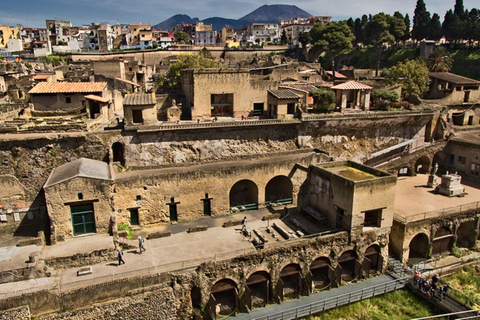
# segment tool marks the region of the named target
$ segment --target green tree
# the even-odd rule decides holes
[[[389,31],[391,26],[389,22],[390,18],[382,12],[373,16],[371,20],[365,25],[366,43],[373,46],[377,48],[376,71],[376,76],[378,76],[380,66],[380,62],[381,54],[383,50],[384,43],[389,42],[394,42],[395,38]],[[403,21],[395,18],[396,21],[401,21],[403,25]]]
[[[306,45],[312,41],[312,39],[309,33],[307,32],[300,32],[298,36],[298,41],[301,43],[302,47],[302,48],[306,48]]]
[[[283,28],[281,38],[280,40],[282,44],[287,44],[288,42],[288,38],[286,32],[285,28],[284,30]]]
[[[451,42],[458,43],[462,39],[466,39],[466,25],[467,21],[462,19],[461,15],[455,14],[451,9],[445,14],[444,21],[442,27],[443,33],[446,39]]]
[[[387,20],[389,24],[389,33],[394,36],[395,40],[396,43],[402,39],[404,35],[405,31],[405,22],[404,18],[402,14],[398,12],[395,12],[393,16],[391,16],[387,15]]]
[[[426,6],[423,0],[418,0],[415,8],[413,21],[412,38],[415,40],[420,41],[428,37],[428,32],[430,21],[430,13],[426,10]]]
[[[404,62],[400,62],[390,69],[390,76],[386,79],[388,83],[395,84],[401,84],[402,88],[402,96],[406,97],[412,94],[416,94],[420,96],[427,92],[429,85],[429,71],[424,61],[416,60],[407,60]]]
[[[453,60],[448,54],[445,48],[443,47],[437,47],[432,53],[428,59],[427,60],[427,66],[430,72],[447,72],[451,70],[453,64]]]
[[[311,91],[310,94],[313,98],[314,102],[314,111],[319,112],[325,113],[329,113],[333,111],[335,107],[335,94],[333,91],[326,89],[318,89]]]
[[[371,97],[375,103],[380,105],[382,110],[383,109],[387,109],[387,108],[391,103],[398,102],[399,98],[399,96],[397,92],[391,90],[385,89],[376,89],[378,90],[373,90],[371,94]]]
[[[188,42],[190,37],[189,37],[188,33],[181,31],[177,31],[174,36],[176,41],[176,42],[181,43],[186,43]]]
[[[468,13],[468,18],[466,32],[466,38],[469,42],[471,44],[476,41],[480,41],[480,10],[473,8]]]
[[[344,22],[330,22],[326,24],[316,23],[309,33],[311,37],[314,50],[324,50],[328,52],[331,58],[333,77],[335,80],[335,72],[336,66],[335,59],[345,50],[352,48],[352,43],[354,40],[354,36],[347,24]]]
[[[440,18],[438,14],[435,12],[432,16],[431,22],[430,24],[428,38],[431,40],[435,40],[437,41],[441,39],[443,35],[442,32],[442,27],[440,22]]]
[[[410,25],[410,19],[408,14],[406,14],[404,20],[405,28],[404,33],[401,39],[404,43],[411,38]]]
[[[202,55],[197,53],[180,53],[177,57],[177,61],[173,62],[170,66],[166,74],[160,77],[157,84],[165,92],[174,92],[179,93],[181,88],[181,71],[185,69],[196,69],[213,68],[217,67],[217,63],[214,60],[206,58]]]

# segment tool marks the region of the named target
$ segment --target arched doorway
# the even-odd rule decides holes
[[[320,257],[314,260],[310,266],[310,274],[312,287],[312,291],[320,291],[328,288],[331,284],[331,280],[333,277],[334,270],[331,267],[331,263],[329,258],[325,257]]]
[[[280,273],[280,276],[278,284],[278,291],[280,295],[281,301],[285,297],[296,297],[300,294],[301,290],[302,283],[301,270],[300,266],[297,264],[290,264],[284,267]]]
[[[209,303],[210,309],[213,314],[218,315],[228,315],[232,313],[238,309],[238,290],[235,281],[228,279],[222,279],[215,283],[211,291]]]
[[[265,194],[265,203],[274,202],[291,203],[293,195],[293,184],[289,178],[285,176],[276,176],[269,181],[266,187]]]
[[[258,209],[258,187],[253,181],[249,180],[241,180],[233,185],[230,191],[229,197],[230,203],[230,208],[239,207],[243,207],[246,209]]]
[[[113,163],[114,162],[119,162],[123,167],[125,164],[124,145],[120,142],[116,142],[112,144]]]
[[[246,282],[245,297],[245,301],[247,306],[250,310],[256,307],[263,307],[267,304],[270,299],[270,276],[268,272],[264,271],[259,271],[254,273],[248,278]]]
[[[426,156],[424,155],[417,160],[415,164],[415,172],[418,173],[426,174],[430,173],[430,159]]]
[[[367,248],[364,254],[364,259],[363,263],[362,268],[366,275],[368,275],[373,272],[381,272],[382,270],[383,262],[383,258],[380,251],[380,247],[376,244],[373,244]]]
[[[409,248],[409,263],[414,264],[421,260],[428,258],[429,245],[429,241],[428,236],[424,233],[419,233],[410,241]]]
[[[450,229],[449,228],[444,226],[444,227],[439,228],[435,233],[435,235],[432,242],[432,255],[439,255],[441,254],[450,252],[452,245],[453,235]]]
[[[357,253],[353,250],[348,250],[341,255],[338,260],[338,264],[336,272],[337,284],[341,284],[341,281],[351,281],[356,278],[358,274],[361,267],[357,259]]]
[[[475,229],[476,225],[475,221],[468,221],[463,223],[458,227],[457,232],[457,238],[456,245],[457,247],[466,248],[470,248],[474,247],[475,243],[476,234],[475,233]]]

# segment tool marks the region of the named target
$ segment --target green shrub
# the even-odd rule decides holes
[[[333,91],[326,89],[319,89],[311,91],[310,95],[313,97],[314,101],[314,111],[319,112],[325,113],[329,113],[333,111],[335,107],[335,94]]]

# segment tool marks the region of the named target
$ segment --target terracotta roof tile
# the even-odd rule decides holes
[[[335,73],[335,77],[339,79],[346,79],[347,77],[339,72],[337,70]],[[327,74],[331,76],[333,76],[333,72],[331,71],[326,71]]]
[[[331,87],[331,89],[338,90],[371,90],[372,88],[371,86],[365,85],[361,83],[354,81],[350,81],[348,82],[342,83]]]
[[[58,93],[81,93],[102,92],[107,85],[107,82],[41,82],[29,91],[30,94]]]
[[[48,74],[38,74],[34,76],[34,79],[41,80],[48,79],[48,77],[52,76]]]

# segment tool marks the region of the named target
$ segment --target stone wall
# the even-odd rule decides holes
[[[29,320],[31,319],[30,315],[30,311],[28,306],[22,306],[24,307],[20,307],[7,310],[0,311],[0,320],[9,320],[13,319],[18,320]]]

